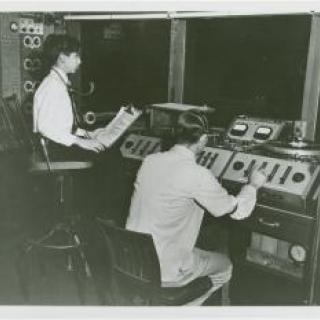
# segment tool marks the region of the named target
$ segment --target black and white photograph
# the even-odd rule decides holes
[[[158,2],[120,1],[117,5],[105,2],[23,2],[21,7],[4,2],[0,16],[0,311],[18,312],[20,317],[32,317],[39,308],[44,318],[57,315],[83,317],[88,310],[95,310],[100,317],[130,317],[144,311],[151,317],[161,316],[220,317],[250,314],[258,307],[257,316],[277,316],[319,314],[320,296],[320,125],[318,121],[320,90],[320,5],[316,2],[269,1]]]

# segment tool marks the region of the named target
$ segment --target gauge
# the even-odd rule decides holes
[[[258,128],[254,134],[254,138],[260,140],[266,140],[271,136],[272,132],[272,128],[268,127],[261,127],[263,126],[259,127]]]
[[[236,136],[243,136],[246,132],[248,129],[248,125],[243,123],[236,123],[232,128],[230,132],[231,135]]]
[[[307,254],[306,250],[303,246],[296,244],[292,245],[291,246],[289,249],[289,255],[293,261],[301,263],[305,261],[306,260],[306,256]]]

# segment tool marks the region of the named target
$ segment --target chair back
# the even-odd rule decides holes
[[[161,284],[160,266],[153,240],[151,235],[127,230],[109,225],[100,220],[99,225],[102,231],[107,248],[110,255],[111,273],[111,288],[113,300],[113,304],[118,305],[146,305],[151,304]]]

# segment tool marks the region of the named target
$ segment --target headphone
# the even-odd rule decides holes
[[[203,129],[204,129],[204,133],[209,133],[209,126],[208,121],[206,117],[203,113],[199,113],[193,110],[191,110],[190,113],[191,114],[194,116],[198,119],[199,119]]]

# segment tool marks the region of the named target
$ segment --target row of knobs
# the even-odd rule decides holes
[[[148,149],[148,154],[152,153],[156,151],[160,145],[160,142],[156,142],[152,147],[152,141],[145,141],[147,142],[143,145],[144,140],[139,140],[136,145],[135,142],[131,140],[128,140],[125,144],[125,148],[127,149],[131,149],[131,153],[136,154],[134,153],[138,153],[138,148],[142,146],[142,148],[140,148],[139,153],[141,156],[145,154]]]
[[[305,178],[305,174],[300,172],[297,172],[293,174],[292,178],[293,182],[298,183],[302,182]],[[235,161],[233,165],[233,169],[236,171],[239,171],[243,169],[245,164],[241,161]],[[286,170],[284,174],[280,179],[280,183],[283,184],[292,169],[292,168],[290,165]],[[275,165],[273,169],[267,179],[268,182],[270,182],[278,169],[279,169],[280,166],[279,165]],[[245,172],[245,174],[247,177],[250,170],[246,170],[244,171],[248,173],[246,174]],[[253,164],[251,167],[253,167],[254,163]]]

